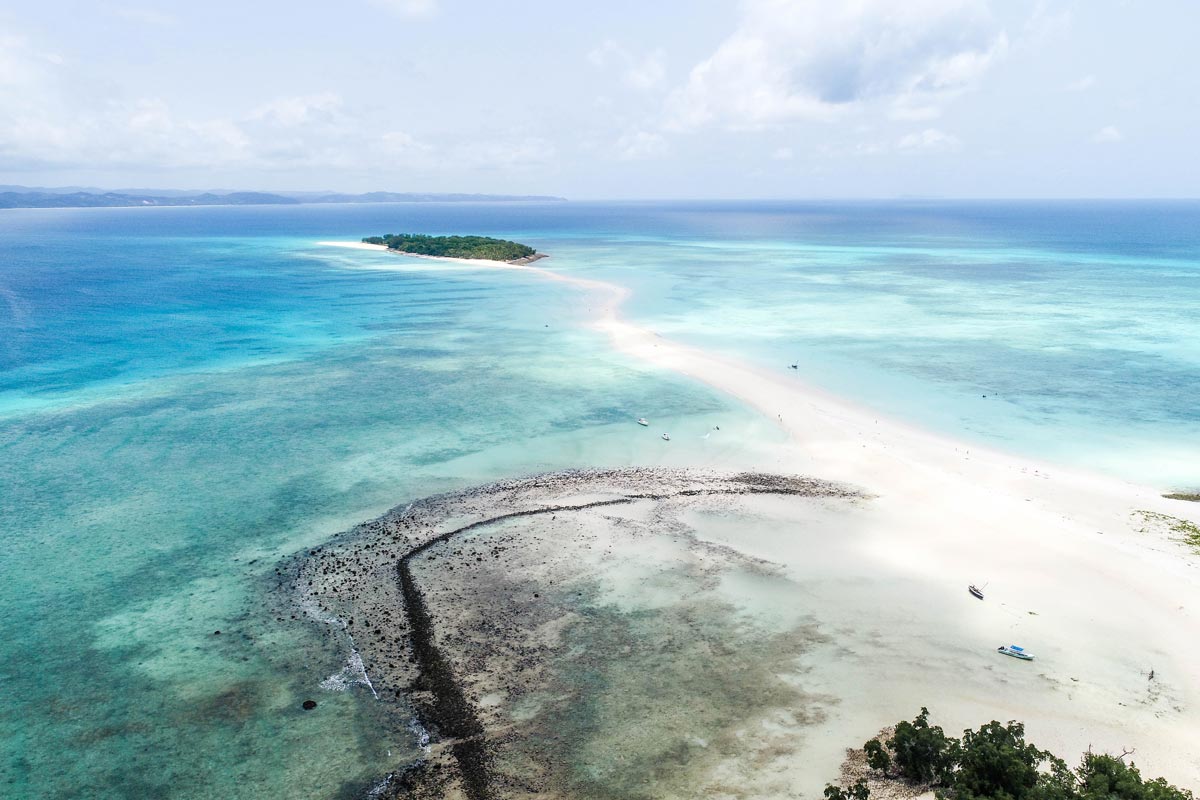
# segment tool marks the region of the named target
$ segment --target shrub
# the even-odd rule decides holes
[[[920,714],[911,722],[902,721],[896,725],[895,734],[886,744],[894,756],[894,761],[901,776],[914,782],[945,784],[955,764],[958,742],[952,738],[946,737],[940,727],[928,725],[928,709],[922,707]]]
[[[875,738],[863,745],[869,767],[886,773],[894,762],[901,778],[938,787],[937,798],[952,800],[1197,800],[1191,791],[1170,785],[1163,779],[1143,780],[1134,763],[1126,764],[1123,756],[1085,754],[1080,765],[1072,771],[1063,760],[1025,741],[1023,724],[1014,721],[1004,724],[994,720],[975,730],[965,730],[961,741],[945,736],[940,727],[928,725],[928,710],[924,707],[913,721],[897,723],[894,736],[883,745]],[[827,786],[825,793],[826,800],[866,800],[868,793],[863,780],[849,789]]]
[[[864,750],[866,757],[866,762],[870,768],[886,773],[891,765],[891,758],[878,739],[872,739],[864,744]]]
[[[1190,791],[1172,786],[1161,778],[1144,782],[1134,764],[1126,764],[1119,758],[1108,755],[1098,755],[1089,752],[1085,754],[1081,764],[1076,770],[1078,788],[1076,796],[1081,800],[1194,800]]]
[[[977,731],[965,730],[959,747],[957,767],[949,784],[954,789],[956,800],[972,800],[988,798],[1011,798],[1024,800],[1037,785],[1040,777],[1039,766],[1053,756],[1025,741],[1023,724],[1011,721],[1006,725],[993,721],[980,727]]]
[[[846,789],[830,784],[825,787],[824,796],[827,800],[867,800],[870,796],[870,792],[865,780],[859,779],[854,785]]]

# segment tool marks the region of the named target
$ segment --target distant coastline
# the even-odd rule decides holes
[[[0,209],[21,208],[152,207],[236,206],[255,205],[354,204],[453,202],[567,202],[563,197],[536,195],[501,195],[454,193],[414,193],[372,192],[360,194],[348,194],[328,192],[230,192],[162,190],[127,190],[109,191],[71,187],[61,189],[14,186],[0,186]]]

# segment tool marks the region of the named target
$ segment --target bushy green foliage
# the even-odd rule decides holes
[[[509,261],[534,255],[536,250],[525,245],[510,241],[480,236],[433,236],[418,234],[387,234],[383,236],[365,237],[362,241],[370,244],[385,245],[389,248],[408,253],[435,256]]]
[[[865,743],[864,748],[867,763],[870,768],[886,773],[891,765],[891,759],[887,751],[883,746],[878,739],[873,739]]]
[[[911,781],[922,783],[944,783],[955,763],[957,741],[945,736],[941,727],[928,725],[928,709],[922,707],[919,715],[911,722],[903,721],[897,724],[892,738],[886,742],[893,755],[893,759],[901,776]]]
[[[827,800],[867,800],[870,796],[870,792],[865,781],[860,778],[854,785],[846,789],[830,784],[825,787],[824,796]]]
[[[863,745],[869,767],[886,774],[894,762],[900,777],[915,782],[935,785],[939,798],[950,800],[1195,800],[1191,791],[1172,786],[1163,779],[1143,780],[1135,765],[1109,755],[1085,754],[1080,765],[1073,770],[1061,759],[1025,741],[1023,724],[1017,722],[1001,723],[995,720],[975,730],[965,730],[961,741],[944,735],[940,727],[928,725],[928,710],[924,707],[914,721],[897,723],[894,736],[883,745],[876,738]],[[847,791],[831,785],[824,790],[827,800],[868,800],[862,780]]]
[[[965,730],[959,746],[957,767],[948,783],[954,790],[956,800],[970,800],[989,798],[1026,798],[1039,782],[1039,767],[1054,756],[1024,741],[1024,726],[1018,722],[1011,722],[1006,725],[993,721],[980,727],[978,731]]]
[[[1086,753],[1076,773],[1078,777],[1078,791],[1075,796],[1081,800],[1193,800],[1192,792],[1171,786],[1162,778],[1144,782],[1135,764],[1126,764],[1120,759],[1109,755]]]

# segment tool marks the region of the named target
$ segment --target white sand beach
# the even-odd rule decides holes
[[[1118,752],[1130,748],[1144,775],[1161,775],[1179,786],[1200,787],[1200,766],[1195,747],[1200,725],[1200,558],[1140,510],[1200,522],[1200,504],[1163,499],[1157,489],[968,445],[888,419],[808,385],[783,365],[774,372],[712,355],[665,339],[620,317],[619,306],[629,293],[620,287],[536,267],[515,267],[589,291],[595,323],[621,352],[710,385],[756,408],[787,432],[791,444],[761,470],[847,482],[874,497],[851,511],[789,519],[781,505],[774,534],[751,543],[733,536],[721,542],[782,565],[803,591],[805,607],[834,637],[843,655],[800,665],[805,690],[833,697],[824,720],[804,738],[802,762],[789,765],[797,785],[813,786],[835,779],[846,747],[859,745],[880,728],[929,706],[935,722],[951,733],[995,719],[1024,721],[1031,740],[1073,762],[1086,748]],[[1038,656],[1032,664],[1006,658],[995,651],[1002,644],[1021,644]],[[985,601],[966,593],[971,582],[985,587]],[[721,526],[699,529],[719,539]],[[771,513],[771,502],[762,503],[757,513]]]
[[[622,320],[615,309],[625,293],[613,286],[612,301],[597,323],[623,352],[691,376],[756,407],[788,432],[795,450],[787,462],[762,467],[849,482],[878,496],[845,531],[855,546],[782,535],[771,546],[770,557],[827,579],[823,606],[852,625],[881,628],[893,652],[881,647],[872,660],[840,665],[820,676],[842,701],[827,738],[813,744],[822,760],[837,758],[840,747],[860,743],[884,723],[913,715],[922,704],[936,710],[936,720],[951,732],[995,718],[1024,720],[1031,738],[1072,761],[1088,747],[1117,752],[1136,747],[1135,760],[1151,775],[1162,774],[1183,786],[1200,786],[1200,766],[1195,747],[1200,725],[1200,558],[1137,513],[1141,509],[1200,522],[1198,504],[1162,498],[1158,489],[1061,468],[954,441],[892,421],[809,386],[783,368],[775,375],[675,343]],[[996,654],[995,647],[1011,641],[1036,651],[1039,660],[1027,665]],[[968,583],[989,584],[982,604],[966,593]]]

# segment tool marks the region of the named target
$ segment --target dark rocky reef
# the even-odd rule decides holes
[[[356,687],[393,708],[398,720],[417,720],[428,737],[422,759],[383,778],[368,794],[372,797],[463,797],[467,798],[601,796],[602,792],[564,764],[563,753],[596,725],[586,713],[587,699],[559,674],[568,668],[585,677],[599,670],[593,660],[613,650],[629,650],[631,660],[691,659],[698,645],[707,653],[722,648],[721,609],[713,605],[677,612],[670,626],[700,630],[702,635],[665,640],[640,654],[630,629],[646,623],[636,615],[622,617],[585,602],[589,587],[586,562],[570,547],[616,549],[633,559],[637,537],[666,532],[687,539],[687,530],[667,511],[761,495],[848,501],[863,497],[853,489],[809,478],[758,473],[725,474],[690,470],[632,469],[557,472],[431,497],[395,509],[297,557],[284,572],[289,598],[348,654],[346,669],[326,682],[328,688]],[[764,675],[790,660],[820,634],[806,629],[787,637],[759,637],[745,646],[765,659]],[[726,685],[733,707],[782,702],[799,690],[774,685],[762,690]],[[584,617],[606,644],[599,654],[587,654],[588,643],[572,639],[573,624]],[[598,543],[586,540],[597,523],[617,525],[621,539]],[[700,557],[688,585],[691,591],[711,580],[709,563]],[[681,751],[675,755],[683,763],[704,754]],[[718,656],[740,663],[735,648]],[[560,658],[565,651],[585,655]],[[502,696],[507,711],[497,710]]]

